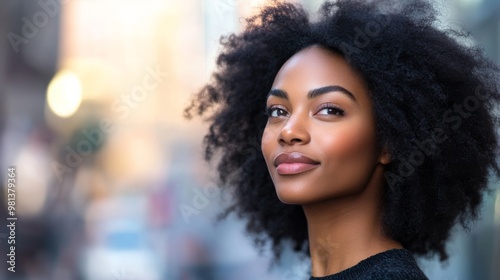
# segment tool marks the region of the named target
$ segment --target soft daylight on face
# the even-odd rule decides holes
[[[382,165],[388,162],[387,156],[377,147],[371,101],[362,77],[353,70],[342,56],[317,46],[312,46],[297,53],[282,66],[275,79],[267,101],[266,108],[269,118],[262,137],[262,151],[279,199],[286,204],[306,204],[356,194],[372,183],[380,184],[383,171]]]

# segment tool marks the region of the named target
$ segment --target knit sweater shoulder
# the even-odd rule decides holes
[[[410,252],[404,249],[394,249],[379,253],[359,262],[358,264],[352,267],[335,274],[322,277],[315,277],[311,276],[309,280],[377,280],[381,279],[388,280],[397,280],[401,279],[410,280],[428,280],[428,279],[418,266]]]

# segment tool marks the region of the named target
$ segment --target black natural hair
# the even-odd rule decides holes
[[[486,59],[481,49],[462,43],[468,36],[461,31],[443,30],[437,27],[437,15],[432,5],[424,1],[366,1],[341,0],[323,3],[317,20],[312,22],[307,14],[299,5],[274,0],[257,15],[247,19],[245,31],[220,39],[223,48],[217,60],[217,68],[210,81],[194,98],[185,112],[188,117],[195,115],[205,116],[210,123],[209,131],[205,138],[205,155],[207,160],[218,158],[218,178],[223,188],[234,193],[234,203],[225,213],[234,212],[248,221],[247,229],[260,245],[270,239],[275,254],[279,257],[284,241],[291,241],[295,250],[307,254],[307,224],[301,205],[284,205],[278,198],[260,150],[260,138],[267,121],[264,111],[267,95],[277,73],[286,60],[302,49],[312,45],[318,45],[344,56],[350,65],[361,73],[367,84],[372,101],[377,133],[378,144],[388,150],[392,160],[386,169],[385,177],[387,182],[384,196],[383,227],[386,235],[397,241],[414,254],[428,256],[438,253],[442,261],[447,258],[445,245],[453,226],[458,222],[466,227],[477,216],[483,193],[488,189],[489,178],[499,176],[499,166],[497,162],[498,144],[496,130],[498,119],[493,112],[499,101],[498,67]]]

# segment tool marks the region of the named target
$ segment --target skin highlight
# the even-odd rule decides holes
[[[384,236],[382,228],[382,197],[385,184],[383,174],[385,165],[390,162],[389,154],[377,146],[374,117],[370,98],[363,79],[357,72],[353,70],[342,56],[317,46],[312,46],[298,52],[285,63],[277,74],[267,101],[269,119],[264,131],[261,145],[264,157],[279,198],[283,203],[302,205],[307,221],[313,276],[323,276],[335,273],[353,266],[362,260],[379,252],[402,247],[398,242]],[[282,153],[299,153],[318,163],[302,172],[282,175],[275,163],[276,157]]]

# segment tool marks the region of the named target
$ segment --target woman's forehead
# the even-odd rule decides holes
[[[315,89],[327,86],[339,86],[344,88],[356,95],[367,95],[366,83],[361,75],[351,67],[345,58],[338,54],[322,47],[314,45],[298,52],[285,62],[274,79],[272,90],[277,89],[287,91],[295,91],[308,92]],[[360,100],[365,97],[359,96]]]

